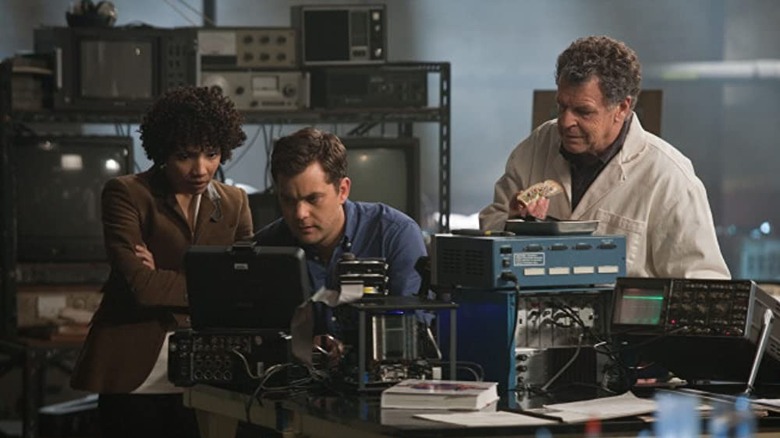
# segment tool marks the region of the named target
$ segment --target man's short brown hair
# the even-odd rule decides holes
[[[271,172],[274,182],[277,183],[280,176],[287,177],[293,177],[301,173],[312,164],[316,162],[320,163],[327,176],[327,183],[338,185],[342,178],[347,177],[347,157],[346,150],[340,139],[336,135],[311,127],[307,127],[289,135],[278,139],[274,144],[271,160]]]

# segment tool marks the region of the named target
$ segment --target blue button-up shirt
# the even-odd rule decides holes
[[[346,224],[342,240],[333,253],[330,260],[321,260],[315,247],[301,244],[292,234],[289,228],[282,218],[266,226],[255,234],[256,243],[262,246],[299,246],[306,252],[308,268],[313,292],[323,287],[334,290],[339,290],[339,281],[336,268],[341,256],[346,252],[352,252],[358,259],[382,257],[388,262],[389,291],[391,295],[409,295],[416,294],[420,288],[421,277],[414,267],[419,258],[427,255],[421,229],[416,222],[403,213],[389,206],[379,203],[355,202],[348,200],[344,204]],[[332,322],[332,311],[320,303],[315,303],[315,333],[335,332]]]

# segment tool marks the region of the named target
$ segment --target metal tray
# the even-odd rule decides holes
[[[598,228],[598,220],[584,221],[527,221],[520,219],[511,219],[506,222],[505,231],[509,231],[519,235],[586,235],[591,234]]]

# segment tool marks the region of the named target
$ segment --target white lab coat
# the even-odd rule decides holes
[[[565,189],[565,195],[551,197],[548,215],[561,219],[582,220],[599,220],[596,233],[602,235],[625,235],[627,239],[627,276],[643,277],[731,278],[719,248],[705,188],[695,173],[691,161],[668,143],[643,129],[636,115],[634,115],[623,147],[607,165],[586,192],[575,210],[571,211],[571,178],[569,164],[559,152],[561,142],[556,120],[551,120],[540,126],[513,150],[507,161],[505,173],[495,184],[494,202],[479,213],[480,227],[484,230],[502,230],[508,215],[509,198],[532,184],[549,179],[558,180]]]

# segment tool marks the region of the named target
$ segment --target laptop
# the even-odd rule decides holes
[[[310,297],[311,291],[304,250],[297,247],[280,247],[258,246],[250,242],[241,242],[231,246],[192,245],[185,255],[185,270],[192,328],[197,331],[247,329],[253,330],[270,329],[289,332],[291,319],[297,307]]]

